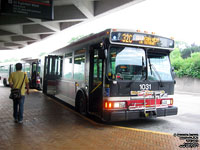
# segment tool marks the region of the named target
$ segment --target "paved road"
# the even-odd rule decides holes
[[[198,133],[200,136],[200,94],[184,93],[182,93],[176,92],[174,96],[174,105],[178,107],[178,115],[175,116],[161,117],[153,119],[142,119],[117,123],[114,124],[119,126],[135,128],[162,132],[173,133],[171,134],[178,133],[182,133],[180,134],[187,133]]]

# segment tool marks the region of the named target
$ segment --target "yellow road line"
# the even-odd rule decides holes
[[[172,136],[173,134],[162,132],[149,130],[141,129],[133,128],[125,127],[117,126],[113,126],[111,127],[118,128],[129,130],[143,132],[156,134],[167,135],[168,135]]]

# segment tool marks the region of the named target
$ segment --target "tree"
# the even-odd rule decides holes
[[[183,59],[182,59],[180,50],[178,48],[174,48],[176,49],[172,52],[171,51],[170,57],[171,63],[175,70],[176,71],[178,71],[180,69],[183,62]]]
[[[182,51],[181,52],[182,59],[183,57],[184,59],[190,57],[192,53],[196,52],[200,52],[200,46],[198,46],[194,44],[193,43],[190,47],[186,48]]]
[[[190,46],[185,42],[183,41],[175,41],[175,48],[177,48],[181,50],[185,49],[186,48]]]
[[[193,49],[193,53],[191,53],[188,57],[183,59],[181,56],[181,52],[177,47],[172,53],[171,51],[170,57],[171,63],[175,70],[176,76],[181,77],[185,76],[195,78],[200,78],[200,52],[194,52],[195,51],[197,51],[197,49],[193,48],[192,51]],[[196,47],[198,47],[197,45]]]

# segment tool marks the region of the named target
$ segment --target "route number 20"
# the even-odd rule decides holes
[[[140,90],[151,90],[151,84],[140,84],[139,87],[140,85]]]

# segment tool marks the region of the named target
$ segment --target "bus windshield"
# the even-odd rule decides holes
[[[112,77],[112,79],[121,80],[135,80],[137,81],[145,79],[146,73],[146,64],[145,53],[144,49],[140,48],[127,47],[113,46],[111,46],[109,52],[108,56],[109,58],[109,63],[108,72],[111,73]]]
[[[160,53],[154,53],[148,52],[148,62],[147,60],[148,66],[148,80],[153,81],[172,81],[171,68],[168,54]]]

